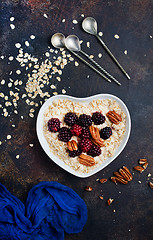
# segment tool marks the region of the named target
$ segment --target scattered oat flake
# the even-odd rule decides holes
[[[29,144],[30,147],[33,147],[35,145],[33,144]]]
[[[0,145],[2,145],[2,141],[0,141]]]
[[[11,61],[15,58],[12,56],[11,56],[9,57],[9,61]]]
[[[65,94],[66,92],[66,90],[64,89],[62,89],[62,93]]]
[[[100,199],[103,200],[103,196],[99,196]]]
[[[57,92],[53,92],[53,95],[57,95],[58,93]]]
[[[66,20],[64,19],[62,19],[63,24]]]
[[[29,46],[30,45],[28,41],[25,41],[25,44],[28,48]]]
[[[127,50],[125,50],[124,53],[126,56],[128,54]]]
[[[87,47],[90,48],[90,42],[87,42]]]
[[[12,123],[12,127],[15,127],[14,123],[13,125]]]
[[[16,159],[19,159],[20,155],[16,155]]]
[[[20,43],[16,43],[15,46],[16,48],[20,48],[21,46],[21,44]]]
[[[91,77],[89,76],[88,74],[87,78]]]
[[[45,53],[46,57],[49,57],[50,56],[49,52],[47,52]]]
[[[101,58],[102,56],[101,52],[100,54],[99,52],[98,57]]]
[[[30,38],[30,39],[34,40],[32,39],[35,39],[35,35],[31,35]]]
[[[76,60],[75,62],[75,65],[76,67],[80,65],[79,64]]]
[[[79,22],[76,20],[71,21],[74,23],[72,24],[77,24]]]
[[[51,87],[51,89],[56,89],[56,86],[52,84]]]
[[[10,21],[12,22],[16,19],[14,17],[10,17]]]
[[[146,176],[151,177],[151,174],[150,173]]]
[[[15,25],[14,24],[10,24],[10,27],[13,31],[15,29]]]
[[[61,81],[61,78],[60,77],[56,77],[57,80],[60,81]]]
[[[43,14],[44,17],[47,18],[48,18],[47,14]]]
[[[115,213],[116,211],[114,208],[113,212]]]
[[[103,33],[101,32],[98,33],[99,36],[103,36]]]
[[[8,140],[11,139],[11,135],[7,135],[7,138]]]
[[[140,184],[143,182],[139,181],[137,182]]]
[[[98,181],[99,181],[99,177],[98,179],[95,180]]]
[[[115,34],[114,37],[115,39],[119,39],[119,35],[117,34]]]
[[[92,55],[89,56],[91,59],[95,57]]]
[[[151,34],[150,36],[151,40],[153,38]]]
[[[4,79],[1,81],[1,85],[4,85],[5,84],[5,80]]]
[[[20,70],[16,70],[16,72],[18,75],[22,73],[21,72]]]
[[[84,14],[81,14],[81,17],[84,17]]]

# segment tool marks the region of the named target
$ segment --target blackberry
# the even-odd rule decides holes
[[[82,114],[79,116],[79,125],[81,125],[83,127],[87,127],[92,125],[92,119],[90,115]]]
[[[79,136],[82,132],[82,127],[76,124],[75,124],[70,128],[72,129],[70,129],[73,136],[76,136],[74,135]]]
[[[99,156],[101,154],[101,150],[99,146],[93,144],[90,149],[87,153],[89,155],[93,157]]]
[[[110,127],[106,127],[102,129],[101,128],[100,135],[102,139],[108,139],[112,134],[112,129]]]
[[[95,125],[99,125],[104,123],[105,121],[105,116],[102,116],[104,115],[100,112],[94,112],[92,115],[92,121],[93,121]]]
[[[88,138],[84,138],[80,140],[78,146],[79,144],[79,146],[83,153],[84,152],[88,152],[90,149],[92,145],[92,143]]]
[[[65,115],[64,120],[64,121],[68,126],[72,126],[78,122],[78,117],[75,113],[71,112],[69,112]]]
[[[59,131],[58,139],[64,142],[67,142],[71,139],[72,135],[70,129],[69,129],[66,127],[62,127]]]
[[[51,132],[55,132],[59,131],[60,127],[60,120],[57,118],[51,118],[48,122],[48,130]]]
[[[69,156],[73,158],[80,155],[82,152],[79,148],[78,150],[70,151],[68,149],[69,155]]]
[[[82,132],[80,136],[80,138],[90,138],[90,132],[89,128],[83,127],[82,128]]]

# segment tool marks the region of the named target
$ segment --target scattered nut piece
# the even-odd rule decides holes
[[[74,23],[72,24],[77,24],[79,22],[76,20],[71,21]]]
[[[11,139],[11,135],[7,135],[7,138],[8,140]]]
[[[146,163],[147,163],[147,159],[140,159],[139,162],[140,165],[142,165]]]
[[[100,199],[103,200],[103,196],[99,196]]]
[[[100,181],[99,179],[100,183],[104,183],[107,182],[107,179],[100,179]]]
[[[144,164],[143,165],[144,170],[147,168],[148,164],[147,162]]]
[[[111,205],[114,200],[114,199],[109,198],[107,201],[107,204],[110,205]]]
[[[135,166],[134,169],[135,170],[140,172],[141,174],[145,169],[143,167],[139,166]]]
[[[149,182],[150,189],[151,188],[153,188],[153,183],[151,182]]]
[[[116,35],[115,33],[114,38],[119,39],[119,35],[117,33]]]
[[[88,186],[87,187],[86,185],[85,190],[90,192],[91,190],[92,192],[92,187]]]

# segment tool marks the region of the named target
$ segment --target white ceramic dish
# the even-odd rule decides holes
[[[70,173],[78,177],[79,177],[83,178],[88,177],[98,172],[104,168],[114,160],[116,159],[118,155],[122,152],[126,145],[130,135],[131,127],[131,120],[129,112],[126,106],[123,102],[123,101],[116,97],[116,96],[108,94],[99,94],[89,97],[83,98],[79,98],[73,97],[66,95],[60,95],[54,96],[48,99],[42,106],[38,114],[36,126],[37,135],[40,143],[42,147],[50,159],[51,159],[58,165]],[[81,173],[83,174],[78,173],[71,168],[67,165],[50,151],[49,146],[44,136],[43,131],[43,116],[44,112],[53,101],[57,100],[58,99],[66,99],[78,102],[84,101],[88,103],[89,102],[95,99],[111,99],[116,101],[120,106],[123,111],[126,115],[127,116],[126,123],[126,129],[124,137],[120,145],[117,149],[113,157],[108,158],[98,167],[89,173]]]

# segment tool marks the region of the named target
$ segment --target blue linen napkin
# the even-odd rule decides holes
[[[25,205],[17,198],[10,193],[1,183],[0,186],[0,239],[5,240],[64,240],[64,231],[67,233],[77,233],[81,231],[87,220],[87,208],[84,201],[70,188],[63,185],[57,182],[40,182],[29,191],[26,203]]]

